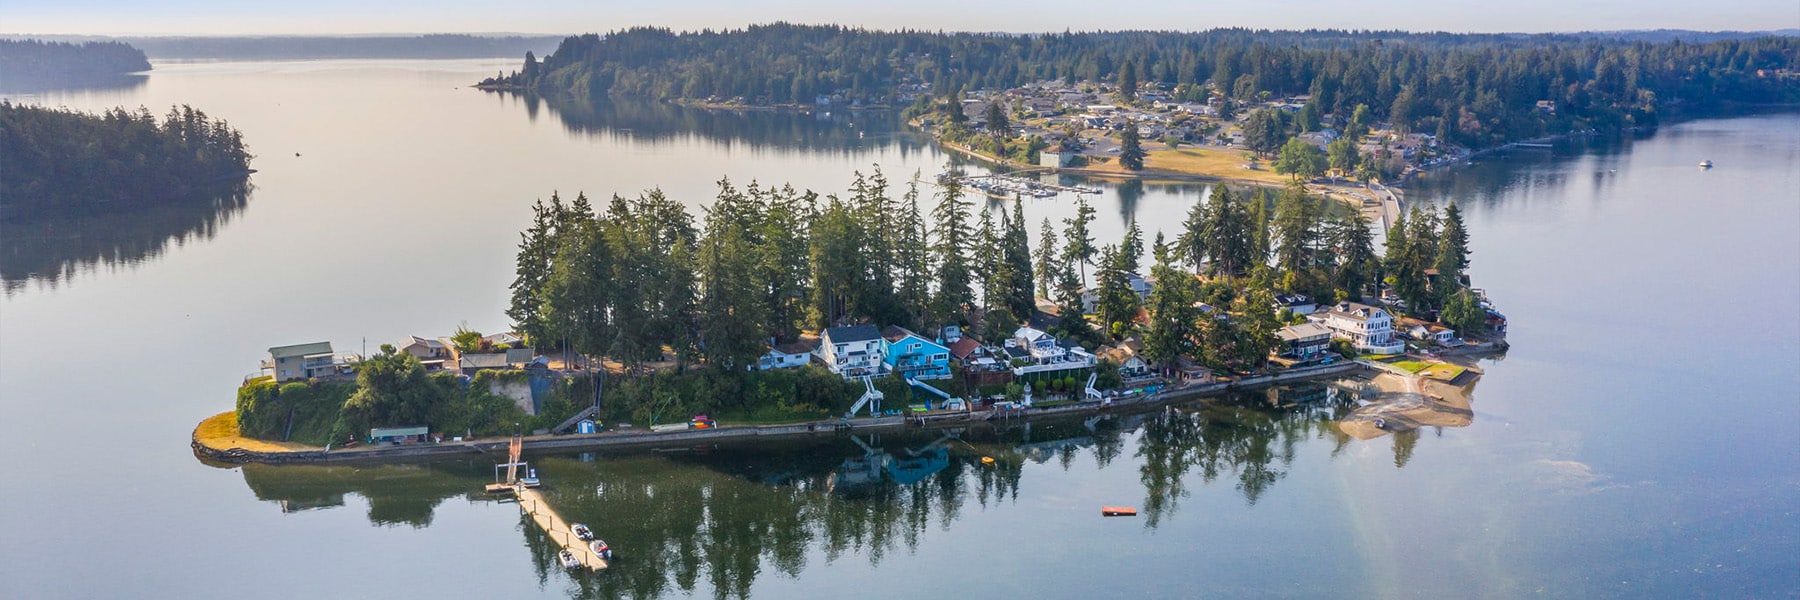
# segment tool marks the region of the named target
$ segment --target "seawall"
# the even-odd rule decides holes
[[[862,432],[899,429],[921,426],[949,426],[987,419],[988,412],[939,412],[918,416],[893,416],[779,425],[724,426],[715,429],[662,432],[638,431],[556,436],[534,436],[524,439],[524,450],[532,452],[608,449],[623,450],[682,447],[704,444],[835,436],[842,430]],[[202,459],[227,463],[264,463],[268,464],[366,462],[398,462],[483,454],[504,458],[509,443],[506,439],[397,446],[366,446],[343,449],[264,451],[209,446],[193,435],[189,446]],[[1115,398],[1103,403],[1087,402],[1024,411],[1007,417],[1008,422],[1152,407],[1231,392],[1253,390],[1286,383],[1331,378],[1368,368],[1353,361],[1342,361],[1334,364],[1294,369],[1275,374],[1195,385],[1134,397]]]

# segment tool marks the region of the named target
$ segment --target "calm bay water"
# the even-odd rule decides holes
[[[722,177],[841,193],[856,170],[882,169],[895,183],[940,172],[949,159],[876,113],[722,115],[652,106],[554,107],[462,87],[512,60],[163,64],[136,85],[14,98],[85,109],[189,103],[242,129],[257,158],[249,198],[97,223],[0,223],[0,436],[14,452],[0,486],[0,597],[363,597],[398,594],[515,597],[895,597],[948,592],[980,597],[1591,597],[1792,596],[1800,585],[1800,135],[1800,116],[1786,115],[1695,121],[1632,139],[1499,158],[1425,178],[1408,192],[1414,200],[1460,200],[1473,230],[1473,276],[1512,318],[1512,352],[1484,363],[1471,425],[1357,442],[1331,425],[1360,398],[1356,389],[1311,387],[1153,415],[960,432],[671,453],[536,457],[563,512],[596,525],[624,554],[612,573],[572,579],[549,566],[546,542],[508,506],[472,495],[489,476],[487,459],[420,466],[219,468],[198,463],[185,446],[194,421],[230,407],[235,386],[268,346],[328,339],[344,350],[468,326],[498,331],[516,243],[533,201],[556,191],[603,197],[656,187],[697,209]],[[1096,235],[1114,240],[1135,215],[1149,232],[1173,231],[1205,186],[1105,186]],[[1072,199],[1027,201],[1027,220],[1067,216]],[[1141,505],[1140,519],[1099,519],[1099,504]]]

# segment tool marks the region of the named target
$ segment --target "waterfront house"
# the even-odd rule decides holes
[[[890,326],[883,333],[884,346],[883,359],[888,371],[896,373],[907,379],[944,379],[950,376],[950,352],[948,348],[925,338],[905,328]]]
[[[859,325],[827,328],[822,334],[819,347],[815,355],[829,370],[846,378],[880,375],[886,372],[884,357],[885,342],[875,325]]]
[[[340,366],[334,359],[334,354],[330,341],[274,347],[269,348],[270,360],[264,363],[264,367],[270,370],[276,381],[281,382],[333,375],[339,373]]]
[[[1031,327],[1021,327],[1005,343],[1002,349],[1009,361],[1015,365],[1012,370],[1015,376],[1054,371],[1086,369],[1096,364],[1096,357],[1075,343],[1059,339],[1041,330]]]
[[[1177,378],[1182,382],[1195,384],[1211,382],[1214,377],[1213,372],[1208,368],[1187,357],[1178,357],[1175,370]]]
[[[1123,381],[1127,384],[1131,384],[1155,378],[1148,362],[1143,359],[1140,354],[1144,345],[1133,337],[1115,345],[1100,348],[1097,353],[1099,357],[1116,366]]]
[[[811,359],[818,340],[801,339],[795,342],[785,344],[771,345],[766,353],[759,359],[759,363],[756,368],[760,370],[795,368],[806,365]]]
[[[1323,325],[1309,322],[1304,324],[1285,326],[1275,332],[1281,343],[1278,353],[1282,357],[1297,360],[1309,360],[1319,357],[1329,350],[1332,331]]]
[[[1405,345],[1394,338],[1392,317],[1383,309],[1359,303],[1344,302],[1309,316],[1309,319],[1328,328],[1334,338],[1349,340],[1358,351],[1379,354],[1393,354],[1405,351]]]

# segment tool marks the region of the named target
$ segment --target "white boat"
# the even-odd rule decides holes
[[[590,541],[594,539],[594,535],[589,527],[582,523],[574,523],[570,528],[572,532],[579,540],[586,541]]]
[[[528,488],[536,488],[542,484],[536,474],[535,469],[529,469],[526,477],[520,478],[518,482],[521,486]]]
[[[565,569],[575,569],[581,566],[580,562],[570,550],[563,550],[559,552],[558,558],[561,564]]]
[[[1713,162],[1709,160],[1704,160],[1699,163],[1699,167],[1703,169],[1709,169],[1714,166]]]
[[[596,555],[602,559],[607,560],[611,560],[613,556],[612,551],[605,541],[596,539],[589,543],[589,549]]]

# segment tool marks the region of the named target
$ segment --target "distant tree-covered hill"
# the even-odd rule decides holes
[[[311,59],[421,59],[508,58],[521,56],[527,52],[544,53],[555,47],[562,36],[429,34],[425,35],[318,36],[169,36],[143,37],[45,36],[59,41],[121,41],[142,49],[148,57],[158,59],[274,60]]]
[[[152,68],[142,50],[120,42],[92,42],[78,43],[48,42],[36,40],[0,40],[0,89],[17,89],[94,81],[147,70]]]
[[[901,103],[926,93],[941,97],[984,89],[1004,89],[1035,81],[1112,81],[1127,63],[1144,83],[1207,85],[1240,101],[1307,94],[1328,114],[1348,115],[1362,104],[1374,118],[1476,147],[1585,127],[1608,128],[1653,123],[1664,113],[1709,110],[1731,103],[1790,103],[1799,101],[1800,38],[1779,36],[1657,43],[1583,35],[1464,34],[1318,30],[1302,31],[1107,32],[1030,35],[888,31],[776,23],[739,30],[684,32],[648,27],[570,37],[541,61],[529,54],[519,70],[482,81],[487,87],[598,97],[623,96],[658,99],[742,98],[750,104],[809,103],[826,93],[869,103]],[[1554,102],[1554,117],[1537,103]]]
[[[0,102],[0,216],[9,221],[44,216],[100,214],[135,205],[152,204],[188,197],[205,185],[225,181],[240,181],[248,171],[249,155],[237,130],[188,106],[174,108],[160,121],[143,107],[134,112],[114,108],[100,115]]]

